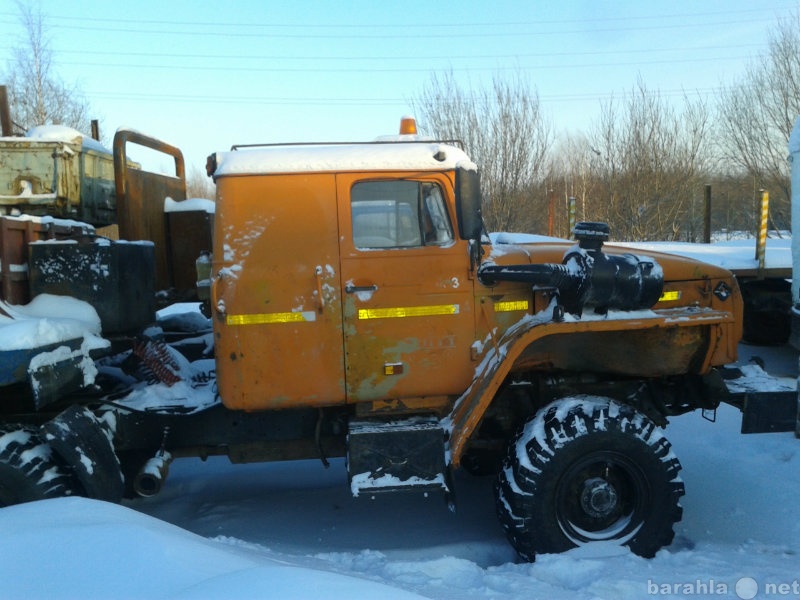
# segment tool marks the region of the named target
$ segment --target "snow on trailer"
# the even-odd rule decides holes
[[[745,302],[744,326],[744,339],[753,343],[768,344],[779,344],[789,341],[791,326],[791,285],[793,269],[793,238],[791,232],[773,231],[766,237],[763,250],[763,264],[759,259],[758,240],[749,236],[742,236],[737,239],[722,239],[709,244],[698,244],[667,242],[651,242],[632,244],[618,244],[624,246],[658,250],[689,257],[704,262],[718,265],[735,273]]]
[[[109,346],[109,342],[101,337],[100,321],[96,311],[90,304],[75,299],[40,294],[29,305],[17,306],[0,301],[0,386],[22,382],[31,377],[35,394],[40,397],[43,392],[36,377],[36,373],[60,371],[63,385],[75,378],[71,385],[76,390],[92,385],[96,371],[93,358]],[[70,375],[66,374],[67,369],[75,372]]]

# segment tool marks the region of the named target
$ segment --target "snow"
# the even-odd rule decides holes
[[[105,347],[108,343],[98,337],[101,330],[99,317],[93,307],[88,303],[72,298],[41,293],[26,306],[11,305],[0,300],[0,348],[7,350],[30,349],[49,344],[53,344],[81,338],[88,341],[91,348]]]
[[[625,242],[609,241],[605,246],[655,251],[683,256],[731,270],[744,270],[755,269],[759,266],[755,254],[755,238],[718,241],[710,244],[700,244],[681,242]],[[783,238],[768,238],[766,244],[766,267],[772,269],[792,269],[792,238],[788,235]],[[564,242],[568,240],[538,235],[520,233],[497,232],[489,235],[497,246],[493,247],[493,254],[503,251],[503,245],[555,242]]]
[[[61,125],[43,125],[32,128],[26,132],[26,138],[44,141],[52,141],[68,143],[82,143],[82,148],[111,155],[114,153],[98,141],[72,128]]]
[[[29,222],[41,224],[47,226],[63,227],[67,228],[70,227],[81,231],[87,235],[94,233],[95,229],[92,225],[79,221],[48,216],[34,216],[25,214],[16,216],[8,215],[4,215],[4,219],[22,222]],[[36,243],[41,240],[35,240],[30,243]]]
[[[218,166],[214,176],[273,173],[376,171],[437,170],[461,168],[475,168],[465,153],[458,148],[444,144],[429,143],[388,144],[374,143],[370,144],[271,146],[247,148],[217,154]]]
[[[401,479],[388,473],[375,477],[370,471],[353,475],[350,487],[353,496],[357,497],[362,493],[371,494],[370,490],[379,491],[383,488],[390,488],[395,489],[412,486],[434,486],[444,489],[448,489],[443,474],[439,474],[430,479],[424,479],[415,476],[407,479]]]
[[[214,214],[216,206],[213,200],[201,198],[190,198],[180,201],[174,201],[170,196],[165,199],[164,213],[196,211],[210,214]]]
[[[646,249],[679,255],[722,267],[729,270],[738,270],[757,269],[758,261],[755,257],[755,239],[750,238],[715,242],[711,244],[700,244],[673,242],[641,242],[631,243],[609,242],[608,246],[622,246],[639,249]],[[791,237],[780,239],[768,238],[766,248],[766,267],[776,269],[792,269]]]

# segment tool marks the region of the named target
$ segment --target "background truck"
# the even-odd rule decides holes
[[[105,226],[115,222],[114,168],[112,153],[99,142],[65,126],[51,125],[32,128],[25,137],[0,136],[0,205],[6,214],[44,215],[77,220],[97,226]]]
[[[679,463],[662,431],[669,417],[731,400],[720,368],[735,361],[741,332],[742,299],[730,272],[686,258],[604,246],[610,232],[602,222],[576,225],[574,241],[493,245],[483,231],[478,170],[459,144],[420,139],[412,121],[405,120],[399,136],[372,143],[240,146],[209,156],[208,169],[217,186],[207,318],[170,318],[152,326],[123,319],[134,310],[108,311],[121,320],[112,332],[103,328],[104,343],[35,348],[22,360],[26,378],[7,383],[0,406],[0,505],[70,494],[115,501],[129,494],[157,494],[175,457],[227,455],[233,463],[346,456],[350,488],[355,496],[394,491],[442,492],[453,505],[453,469],[496,474],[496,511],[511,543],[524,559],[596,541],[613,541],[647,557],[672,540],[674,523],[681,519]],[[47,279],[56,264],[75,264],[111,245],[99,279],[111,285],[103,294],[73,286],[74,295],[95,304],[112,295],[127,296],[136,282],[143,296],[156,287],[145,273],[121,283],[120,273],[152,260],[153,245],[89,241],[85,243],[29,243],[30,280],[37,300],[50,301],[58,283]],[[155,195],[154,205],[163,204],[165,191],[130,183],[132,169],[117,169],[117,190]],[[125,165],[126,131],[121,130],[114,145],[115,165]],[[71,386],[62,385],[65,371],[76,373]],[[165,176],[146,174],[155,185]],[[130,250],[129,261],[112,259]]]

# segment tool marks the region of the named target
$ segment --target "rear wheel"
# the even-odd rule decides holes
[[[495,487],[499,518],[513,546],[524,559],[533,560],[536,554],[561,552],[593,542],[610,542],[627,546],[636,554],[649,557],[674,538],[673,525],[683,516],[679,501],[685,488],[678,475],[680,465],[665,437],[652,421],[632,408],[604,398],[579,397],[561,400],[546,407],[525,425],[511,446]]]
[[[71,495],[75,492],[76,482],[68,468],[62,465],[49,446],[39,437],[38,428],[25,425],[0,425],[0,506],[8,506],[21,503]]]

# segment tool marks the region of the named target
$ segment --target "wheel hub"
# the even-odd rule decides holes
[[[616,509],[618,505],[618,495],[615,487],[606,480],[601,478],[591,478],[584,482],[580,498],[581,505],[586,514],[593,518],[604,518],[610,516]]]

